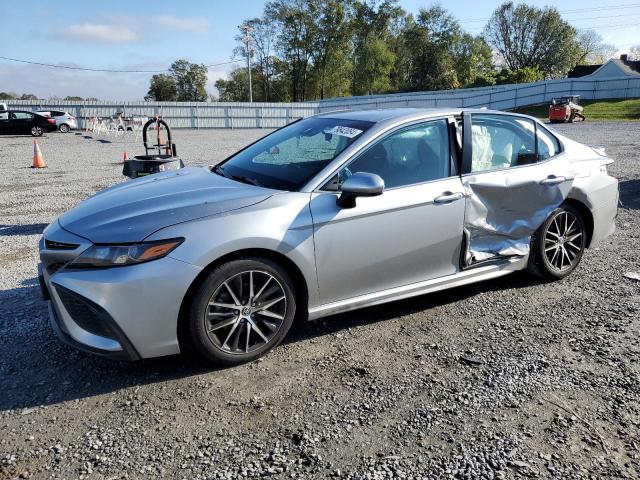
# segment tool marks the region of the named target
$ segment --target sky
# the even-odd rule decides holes
[[[178,58],[209,65],[208,92],[215,93],[215,79],[227,76],[230,70],[243,63],[231,64],[238,26],[243,20],[261,15],[266,0],[179,0],[135,0],[85,1],[67,0],[61,2],[0,0],[0,17],[2,28],[0,56],[51,64],[106,69],[135,70],[165,70]],[[85,72],[23,64],[0,59],[0,92],[33,93],[42,98],[72,95],[110,100],[141,100],[147,92],[151,73],[119,73]],[[578,28],[594,28],[607,42],[615,45],[621,53],[640,42],[640,2],[634,4],[629,0],[527,0],[528,4],[539,6],[555,6],[571,24]],[[448,0],[441,3],[459,20],[463,28],[474,34],[480,33],[491,13],[502,0]],[[406,12],[414,13],[437,2],[426,0],[399,0]]]

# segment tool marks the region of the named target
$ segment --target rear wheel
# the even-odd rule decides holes
[[[31,135],[35,137],[39,137],[43,135],[44,131],[42,127],[38,126],[32,126],[30,130]]]
[[[287,272],[277,264],[267,259],[259,258],[248,258],[231,261],[215,268],[204,282],[196,294],[190,309],[189,322],[189,338],[196,351],[215,363],[227,365],[235,365],[251,361],[258,358],[280,343],[288,331],[294,319],[296,306],[293,284]]]
[[[69,125],[65,124],[63,124],[59,126],[59,131],[63,133],[67,133],[71,130],[70,129]]]
[[[586,231],[585,224],[578,210],[569,205],[563,205],[555,210],[535,233],[532,238],[531,247],[531,254],[529,262],[529,271],[544,278],[552,280],[564,278],[572,272],[580,262],[586,246]]]

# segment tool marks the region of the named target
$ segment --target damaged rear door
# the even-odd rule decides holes
[[[574,177],[570,164],[564,157],[561,144],[550,132],[530,118],[508,114],[476,112],[463,112],[463,118],[461,178],[465,189],[466,197],[464,226],[466,246],[462,267],[470,267],[479,263],[509,257],[528,256],[531,236],[543,223],[552,211],[566,199],[571,189]]]

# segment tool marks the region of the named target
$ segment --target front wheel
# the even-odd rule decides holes
[[[548,218],[532,237],[528,270],[541,277],[550,280],[560,279],[569,275],[579,264],[586,246],[586,230],[584,221],[579,211],[569,205],[563,205],[553,211]]]
[[[59,131],[63,133],[67,133],[71,130],[70,129],[69,125],[65,124],[63,124],[59,126]]]
[[[44,131],[42,127],[37,126],[33,126],[30,131],[31,135],[35,137],[39,137],[43,135]]]
[[[193,299],[189,315],[189,339],[193,347],[206,358],[217,364],[235,365],[255,360],[280,343],[290,328],[295,316],[296,304],[293,284],[290,277],[282,267],[268,259],[260,258],[246,258],[228,262],[215,268],[201,286]]]

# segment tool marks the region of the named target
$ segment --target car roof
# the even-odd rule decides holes
[[[447,108],[392,108],[390,109],[360,110],[356,111],[349,111],[343,110],[321,113],[316,117],[325,118],[330,118],[363,121],[368,121],[378,123],[390,120],[408,120],[416,117],[420,118],[433,116],[450,115],[460,114],[461,109]]]
[[[322,113],[315,117],[363,121],[369,121],[378,124],[396,124],[435,117],[453,116],[460,115],[464,112],[475,114],[498,114],[524,117],[532,119],[534,118],[520,113],[492,110],[484,108],[395,108],[391,109],[362,110],[356,111],[337,111]]]

